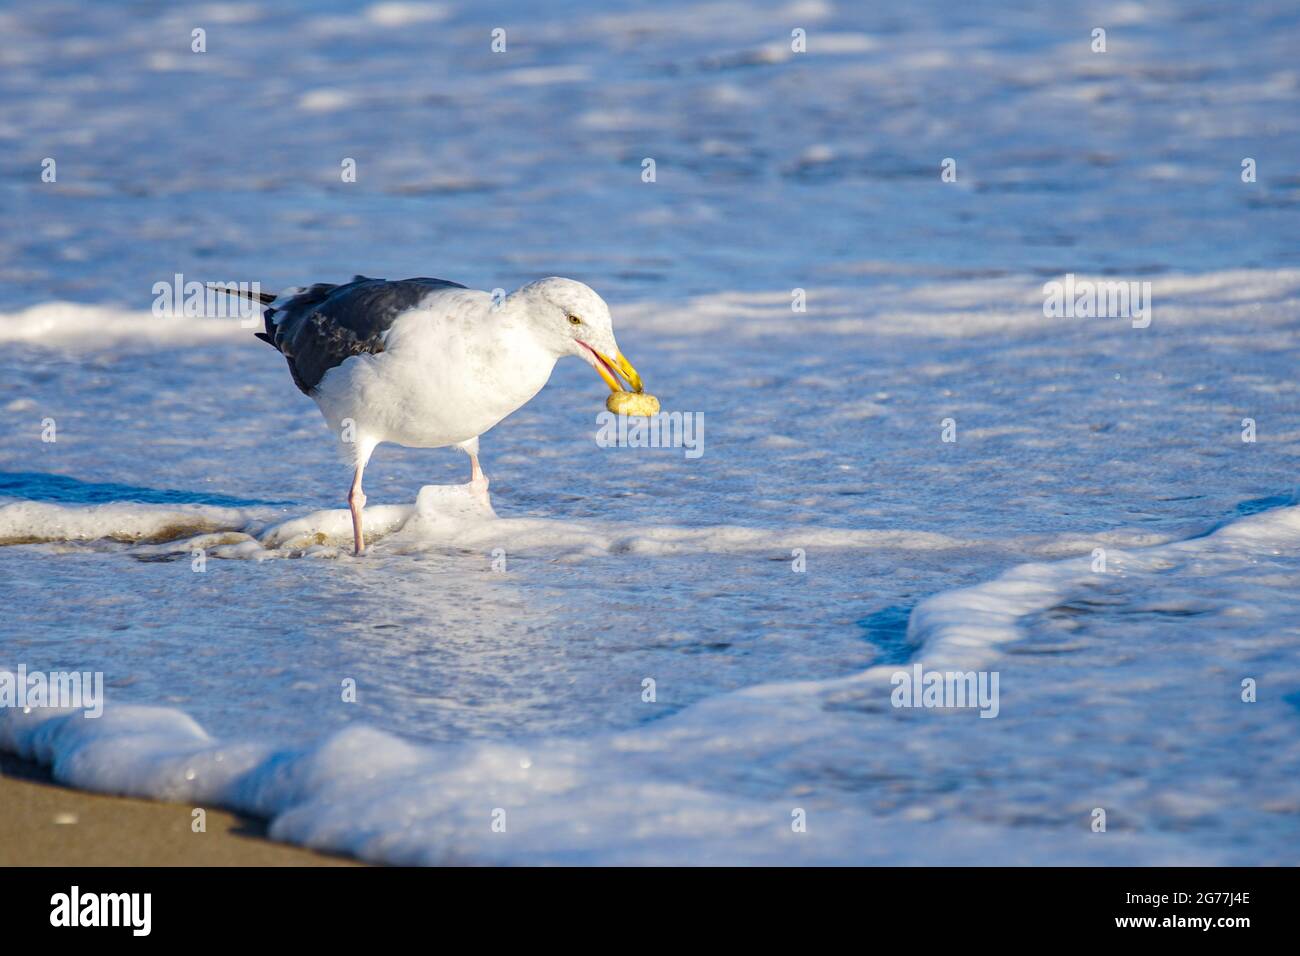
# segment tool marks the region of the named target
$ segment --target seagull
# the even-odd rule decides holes
[[[346,284],[321,283],[272,295],[214,283],[211,288],[253,300],[263,308],[265,330],[255,334],[283,354],[296,387],[315,401],[330,428],[341,438],[353,476],[347,499],[352,518],[355,554],[364,553],[362,473],[377,445],[385,441],[418,448],[458,447],[471,457],[471,491],[487,504],[489,482],[478,461],[479,437],[530,400],[547,383],[559,358],[577,355],[595,369],[612,391],[644,391],[639,374],[617,347],[608,306],[587,284],[555,276],[534,281],[501,298],[446,280],[422,277],[392,281],[358,276]]]

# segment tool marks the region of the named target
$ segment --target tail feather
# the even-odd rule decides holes
[[[255,292],[221,283],[207,283],[207,288],[213,291],[239,296],[264,305],[268,305],[276,299],[277,295],[273,293]]]
[[[254,292],[239,287],[220,283],[207,283],[207,288],[211,290],[241,297],[248,300],[256,302],[264,306],[269,306],[277,297],[276,293]],[[277,348],[274,338],[274,329],[269,314],[264,314],[267,331],[254,333],[255,337]]]

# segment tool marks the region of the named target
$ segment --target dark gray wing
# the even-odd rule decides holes
[[[363,353],[378,353],[384,351],[384,335],[398,316],[412,309],[430,293],[439,289],[467,287],[447,280],[423,277],[392,281],[356,276],[351,282],[339,285],[322,283],[311,286],[276,307],[265,310],[266,332],[258,335],[284,354],[295,383],[307,395],[318,385],[325,372],[352,356]]]

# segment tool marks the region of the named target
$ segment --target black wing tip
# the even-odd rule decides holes
[[[210,290],[220,292],[259,302],[264,305],[270,305],[277,297],[276,293],[254,292],[237,287],[232,287],[228,284],[208,282],[205,286]]]

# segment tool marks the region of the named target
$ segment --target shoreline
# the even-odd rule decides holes
[[[0,858],[2,867],[49,866],[365,866],[361,861],[276,842],[267,838],[265,821],[213,807],[206,808],[206,832],[192,831],[192,806],[101,794],[74,789],[56,782],[46,767],[0,752]]]

